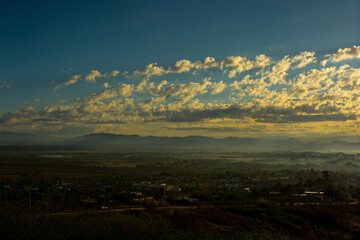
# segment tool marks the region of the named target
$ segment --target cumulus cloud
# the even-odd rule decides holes
[[[294,94],[298,95],[301,100],[304,96],[305,96],[313,92],[328,89],[332,84],[333,86],[334,82],[332,79],[336,70],[334,67],[332,68],[324,68],[320,70],[314,69],[304,73],[300,73],[296,79],[295,78],[292,84],[288,91],[289,95]]]
[[[256,68],[257,67],[264,68],[268,66],[269,66],[271,62],[271,58],[267,57],[265,54],[261,54],[261,55],[256,56],[255,63],[254,62]]]
[[[200,61],[193,63],[191,61],[187,60],[179,60],[181,61],[177,61],[172,67],[171,71],[177,73],[188,72],[193,68],[197,69],[202,68],[203,65],[202,64]]]
[[[66,86],[76,83],[81,77],[81,75],[74,75],[72,76],[62,85]]]
[[[103,88],[110,88],[110,84],[109,86],[108,82],[105,82],[103,86],[105,87]]]
[[[74,75],[72,76],[68,79],[68,80],[63,83],[56,86],[55,89],[55,90],[61,87],[66,86],[73,84],[74,84],[79,81],[79,80],[81,77],[81,75]]]
[[[119,75],[120,73],[119,71],[115,70],[109,73],[103,73],[103,74],[96,70],[91,70],[90,72],[85,75],[84,79],[86,82],[95,83],[97,78],[102,78],[115,77]],[[71,85],[76,83],[81,79],[82,75],[79,74],[71,76],[67,81],[66,81],[56,86],[55,89],[56,90],[62,87]]]
[[[177,74],[188,72],[192,70],[206,70],[210,68],[218,68],[224,71],[225,73],[228,72],[228,76],[231,78],[235,77],[238,73],[249,70],[253,68],[263,68],[269,66],[271,62],[270,58],[263,54],[256,56],[255,61],[251,61],[245,57],[237,56],[230,56],[218,61],[211,57],[206,57],[203,62],[199,61],[192,62],[189,60],[184,59],[176,62],[170,67],[167,69],[154,63],[147,65],[144,71],[135,70],[131,75],[126,71],[122,74],[127,78],[133,78],[144,77],[144,76],[148,79],[153,76],[159,76],[171,73],[179,73]]]
[[[324,66],[329,62],[338,62],[349,59],[360,58],[360,46],[354,46],[351,48],[338,49],[338,50],[336,53],[330,54],[325,55],[325,59],[320,63]]]
[[[213,92],[212,90],[211,94],[216,94],[220,93],[226,88],[226,84],[224,83],[223,82],[223,81],[218,82],[220,83],[214,83],[212,84]]]
[[[211,57],[206,57],[204,61],[203,68],[205,69],[209,68],[218,67],[220,66],[220,62],[216,61],[215,58]]]
[[[293,63],[297,63],[298,64],[294,66],[295,70],[297,68],[301,68],[306,66],[307,65],[316,61],[315,52],[307,52],[305,51],[300,54],[293,57],[292,60]]]
[[[174,72],[180,73],[185,72],[187,72],[191,70],[194,66],[194,64],[190,62],[192,61],[186,60],[181,60],[177,62],[173,65],[172,70]]]
[[[244,71],[252,69],[254,66],[253,62],[249,61],[247,58],[238,56],[235,57],[233,56],[229,57],[227,57],[221,62],[220,67],[221,69],[225,68],[230,67],[232,68],[228,74],[229,78],[231,78],[235,77],[237,73],[240,73]]]
[[[274,98],[265,100],[254,98],[247,102],[224,104],[203,103],[196,99],[190,100],[195,96],[194,93],[202,94],[206,93],[209,86],[217,88],[223,83],[212,84],[207,78],[200,83],[193,83],[185,85],[173,85],[157,88],[161,84],[153,85],[160,96],[138,103],[134,103],[134,99],[129,98],[135,89],[132,85],[124,84],[116,88],[105,90],[100,93],[78,100],[67,106],[48,106],[36,111],[33,107],[24,108],[19,111],[0,114],[2,124],[23,124],[29,122],[52,124],[61,124],[74,122],[91,124],[104,123],[154,122],[199,122],[209,119],[252,119],[257,122],[269,123],[339,121],[356,120],[359,104],[359,98],[357,104],[349,106],[343,105],[349,96],[345,95],[332,99],[333,103],[328,101],[331,95],[322,93],[315,94],[301,101],[296,97],[285,92],[281,92]],[[311,77],[320,82],[325,81],[332,69],[326,69],[321,72],[311,71],[298,78],[297,82],[302,82]],[[167,104],[163,104],[168,96],[177,96],[184,99]],[[231,85],[235,87],[241,86],[235,80]],[[345,72],[351,69],[341,72],[347,76]],[[341,75],[337,72],[336,76]]]
[[[272,66],[271,71],[267,71],[264,75],[264,79],[267,78],[269,79],[271,85],[281,84],[285,84],[286,83],[284,78],[287,74],[287,72],[290,68],[292,61],[288,56],[285,56],[285,57],[274,65]]]
[[[200,94],[200,95],[204,94],[208,92],[208,87],[209,87],[213,84],[210,82],[210,78],[204,78],[202,82],[199,83],[195,82],[191,82],[188,84],[177,84],[179,85],[172,84],[168,86],[167,86],[158,94],[163,95],[169,97],[167,98],[176,97],[174,100],[179,102],[184,103],[195,97],[196,95]]]
[[[115,77],[119,75],[121,73],[119,71],[115,70],[108,74],[110,77]]]
[[[182,102],[186,102],[193,98],[197,95],[201,95],[208,92],[208,88],[212,86],[211,78],[204,78],[202,82],[196,83],[198,82],[191,82],[187,84],[170,84],[165,80],[157,83],[149,82],[145,79],[138,84],[134,89],[138,92],[143,92],[148,93],[155,96],[164,96],[170,100]],[[220,88],[225,84],[221,82],[216,87],[218,92],[222,91]]]
[[[165,80],[162,81],[157,83],[153,82],[149,82],[147,79],[143,79],[141,82],[136,85],[135,90],[137,92],[148,93],[152,95],[158,96],[158,95],[162,94],[162,90],[164,86],[168,84],[169,83]]]
[[[159,76],[168,73],[168,70],[165,70],[162,66],[158,66],[157,63],[152,63],[148,65],[147,65],[144,71],[135,70],[133,73],[134,74],[129,75],[127,71],[123,73],[123,76],[127,78],[134,78],[146,76],[144,77],[149,78],[153,76]]]
[[[97,94],[93,94],[87,97],[80,100],[75,101],[76,103],[85,102],[89,103],[93,103],[101,101],[105,99],[114,98],[120,96],[127,97],[131,96],[134,90],[134,86],[132,85],[127,84],[123,84],[120,86],[115,88],[103,90],[103,91]]]
[[[96,78],[102,77],[102,75],[99,71],[95,70],[93,70],[89,72],[85,77],[85,81],[90,82],[96,82]]]
[[[328,67],[319,67],[314,52],[303,52],[294,56],[285,56],[280,59],[276,60],[265,55],[258,55],[253,59],[237,56],[228,57],[218,61],[212,57],[208,57],[202,62],[198,61],[180,60],[167,69],[156,64],[150,64],[142,71],[135,71],[131,74],[125,73],[126,78],[138,77],[143,79],[134,79],[132,84],[123,83],[112,88],[107,81],[102,85],[105,89],[82,98],[67,102],[61,101],[62,105],[52,105],[36,109],[30,106],[16,111],[0,113],[0,129],[27,127],[32,128],[42,126],[52,127],[83,126],[93,126],[97,129],[112,129],[113,124],[120,124],[124,126],[131,124],[167,124],[180,123],[197,124],[196,130],[207,129],[203,124],[210,121],[223,121],[225,125],[216,125],[215,129],[223,129],[226,133],[226,126],[228,122],[246,123],[243,129],[250,124],[264,124],[264,126],[281,126],[281,124],[290,124],[295,130],[300,123],[315,128],[312,124],[326,122],[336,122],[340,127],[350,123],[356,124],[360,117],[360,68],[355,68],[348,65]],[[176,83],[169,80],[150,79],[154,76],[162,76],[166,74],[179,74],[189,72],[195,69],[209,75],[194,81],[199,76],[182,75],[187,78],[179,78]],[[94,81],[98,78],[103,77],[118,76],[120,72],[102,74],[98,71],[94,70],[85,76],[85,81]],[[65,82],[56,87],[72,85],[81,79],[81,75],[74,75]],[[215,80],[220,76],[213,74],[209,69],[217,70],[223,80]],[[269,128],[261,128],[261,131],[274,131]],[[252,69],[257,69],[244,74],[239,74]]]

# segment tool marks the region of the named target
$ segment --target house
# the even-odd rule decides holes
[[[150,189],[151,182],[144,181],[140,183],[133,183],[131,188],[136,190],[145,191],[151,190]]]
[[[310,188],[306,188],[304,191],[304,193],[307,197],[312,198],[314,198],[318,200],[323,200],[325,191],[324,189],[318,189]]]
[[[157,191],[162,194],[166,194],[165,193],[168,189],[168,187],[166,183],[162,183],[156,184],[152,183],[149,181],[144,181],[140,183],[135,183],[135,182],[132,184],[131,189],[132,189],[140,191]],[[170,189],[172,189],[170,185],[169,188]]]

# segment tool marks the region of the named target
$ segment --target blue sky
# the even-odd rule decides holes
[[[14,117],[14,112],[31,105],[36,112],[45,107],[64,105],[68,106],[74,100],[104,91],[104,82],[108,83],[107,90],[126,84],[137,86],[146,75],[125,77],[124,72],[143,71],[149,64],[154,63],[166,70],[172,67],[177,61],[185,59],[191,62],[202,61],[207,57],[214,57],[217,61],[230,56],[239,56],[255,61],[255,57],[263,54],[273,59],[270,68],[287,55],[293,57],[303,52],[315,52],[316,60],[302,69],[286,72],[288,83],[299,74],[315,68],[319,70],[330,65],[324,66],[320,64],[327,54],[335,54],[339,50],[359,45],[360,33],[360,7],[358,1],[262,1],[48,1],[0,1],[0,111],[2,118],[0,129],[15,131],[48,131],[39,126],[12,125],[7,122]],[[201,83],[204,78],[211,78],[212,82],[227,84],[224,90],[216,94],[198,92],[199,96],[193,96],[192,101],[198,99],[203,103],[218,103],[245,102],[253,99],[247,95],[240,100],[229,97],[234,80],[241,81],[247,74],[254,75],[259,69],[253,68],[237,72],[235,77],[230,77],[221,69],[193,69],[177,73],[173,70],[156,75],[146,76],[148,82],[157,83],[165,79],[169,84],[178,84]],[[160,129],[169,129],[168,125],[178,121],[161,119],[148,124],[148,120],[130,122],[124,120],[118,121],[116,126],[110,126],[114,121],[100,123],[116,133],[130,133],[164,135],[188,135],[187,131],[180,133],[176,130],[172,133]],[[80,75],[83,79],[93,69],[102,74],[119,71],[118,75],[110,77],[101,76],[90,84],[82,80],[70,85],[61,86],[74,75]],[[332,66],[339,67],[344,64],[350,64],[350,68],[359,67],[359,61],[356,54],[341,61],[333,61]],[[134,95],[114,97],[133,98],[136,104],[153,96],[149,93],[138,92]],[[87,124],[79,133],[91,132],[102,128]],[[284,85],[275,84],[266,88],[279,91]],[[212,118],[203,118],[197,123],[208,126],[204,122]],[[144,132],[135,131],[139,125],[145,128]],[[197,133],[203,135],[212,135],[210,131]],[[78,127],[70,127],[80,129],[83,124],[80,120]],[[219,121],[226,121],[221,117],[213,117]],[[58,126],[62,131],[69,126]],[[242,115],[241,119],[231,118],[244,123]],[[168,97],[163,104],[170,104]],[[28,118],[28,124],[35,120]],[[65,119],[57,119],[65,124]],[[231,123],[236,127],[240,123]],[[267,121],[255,119],[256,122]],[[333,81],[339,81],[339,76]]]

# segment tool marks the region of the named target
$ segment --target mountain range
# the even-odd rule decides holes
[[[201,136],[175,137],[161,137],[149,136],[143,137],[136,135],[120,135],[103,133],[97,134],[92,134],[71,138],[63,138],[59,139],[52,137],[45,137],[32,134],[8,132],[0,132],[0,146],[53,146],[74,147],[94,149],[120,149],[169,150],[173,149],[196,150],[229,151],[305,151],[360,152],[360,142],[333,141],[329,142],[313,141],[304,141],[294,138],[276,138],[272,139],[266,138],[245,138],[229,137],[221,139]]]

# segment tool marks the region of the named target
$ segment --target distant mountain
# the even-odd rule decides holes
[[[143,137],[136,135],[125,135],[103,134],[91,134],[72,139],[67,141],[68,144],[84,147],[99,148],[117,148],[140,149],[154,149],[158,150],[163,149],[187,149],[192,150],[201,149],[205,150],[244,151],[290,151],[309,150],[306,144],[296,139],[284,139],[272,140],[252,138],[242,138],[230,137],[222,139],[218,139],[209,137],[198,136],[178,137],[157,137],[151,136]]]
[[[91,134],[72,139],[67,141],[68,144],[93,147],[124,148],[151,149],[189,148],[193,149],[201,147],[203,148],[207,148],[211,145],[213,145],[216,140],[212,138],[197,136],[183,137],[185,138],[177,137],[155,137],[153,136],[143,137],[136,135],[125,135],[103,134]]]
[[[4,132],[0,132],[0,145],[4,146],[19,145],[65,146],[66,147],[74,147],[96,149],[112,148],[123,149],[172,150],[170,149],[204,150],[229,151],[307,151],[360,152],[360,142],[333,141],[329,143],[319,142],[306,142],[293,138],[272,139],[258,138],[244,138],[230,137],[219,139],[201,136],[175,137],[161,137],[149,136],[143,137],[136,135],[121,135],[101,133],[102,134],[91,134],[63,140],[57,140],[53,138],[46,138],[31,134]]]

